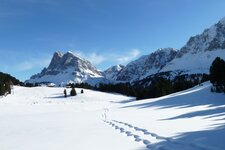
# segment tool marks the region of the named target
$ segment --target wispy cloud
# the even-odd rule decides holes
[[[96,65],[100,64],[106,60],[108,58],[106,56],[100,55],[94,52],[94,53],[91,54],[88,59],[90,61],[94,64]]]
[[[27,71],[32,69],[37,68],[45,67],[49,65],[51,59],[50,58],[49,56],[48,58],[36,59],[31,59],[21,62],[20,63],[16,65],[16,70],[19,71]]]
[[[140,55],[140,50],[138,49],[132,49],[127,55],[119,57],[117,60],[120,64],[125,64],[132,60],[136,58]]]
[[[122,64],[124,65],[128,63],[134,59],[136,59],[140,54],[141,53],[139,49],[131,49],[129,52],[124,54],[125,55],[117,54],[100,54],[96,52],[93,52],[89,54],[84,54],[82,51],[78,50],[72,50],[73,52],[74,53],[79,56],[79,57],[84,58],[88,60],[95,65],[97,65],[102,64],[102,63],[107,61],[110,62],[115,62],[115,64]]]
[[[101,55],[96,52],[93,52],[89,54],[85,54],[81,51],[77,50],[72,50],[72,52],[82,58],[85,58],[86,59],[95,65],[101,64],[102,62],[106,61],[108,57],[105,55]]]

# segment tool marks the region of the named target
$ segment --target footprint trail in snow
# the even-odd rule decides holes
[[[104,120],[103,121],[112,127],[116,130],[118,130],[121,134],[125,134],[127,137],[131,137],[133,138],[135,142],[142,142],[147,149],[152,150],[172,150],[175,148],[183,148],[185,147],[189,149],[190,148],[195,148],[200,150],[204,149],[204,148],[198,145],[191,143],[189,144],[185,143],[181,143],[176,141],[171,138],[164,137],[148,131],[147,129],[140,128],[131,124],[128,123],[115,120],[110,121]],[[163,146],[164,145],[153,145],[160,142],[168,142],[167,147]]]

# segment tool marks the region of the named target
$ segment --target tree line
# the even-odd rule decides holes
[[[177,76],[173,79],[171,80],[167,78],[161,76],[157,77],[153,77],[144,82],[142,83],[150,83],[146,85],[136,84],[132,85],[129,83],[108,84],[99,84],[99,86],[94,89],[99,90],[105,92],[113,92],[136,97],[137,100],[149,98],[154,98],[170,94],[172,93],[181,91],[192,87],[196,85],[201,85],[201,83],[209,80],[209,76],[206,74],[193,74],[191,75],[183,75]]]
[[[167,73],[161,73],[157,75],[156,75],[133,84],[127,83],[107,84],[100,83],[100,84],[96,86],[92,86],[86,83],[76,84],[74,84],[74,87],[81,88],[90,89],[105,92],[118,93],[129,96],[136,97],[137,100],[149,98],[153,98],[162,96],[181,91],[192,87],[196,85],[201,85],[201,83],[209,80],[209,76],[206,74],[194,74],[190,75],[186,74],[177,76],[172,79],[165,77],[165,74],[170,75]]]
[[[7,94],[11,94],[11,90],[13,85],[23,85],[23,83],[19,81],[19,80],[12,76],[8,74],[0,72],[0,96]]]

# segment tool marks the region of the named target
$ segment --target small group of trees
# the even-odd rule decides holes
[[[71,87],[70,96],[76,96],[77,94],[75,87],[75,86],[76,85],[72,84],[69,86]],[[67,92],[65,88],[64,91],[64,97],[67,97]],[[82,90],[81,88],[81,94],[85,93],[84,92],[83,88]]]
[[[73,86],[70,92],[70,96],[76,96],[77,95],[76,91],[74,87]],[[64,97],[67,97],[67,92],[65,88],[64,91]]]
[[[225,61],[219,57],[217,57],[213,62],[210,68],[210,81],[213,85],[212,89],[211,90],[211,91],[216,92],[224,92],[225,94]]]

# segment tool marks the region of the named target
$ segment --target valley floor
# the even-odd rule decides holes
[[[99,150],[148,150],[146,149],[156,150],[224,150],[225,146],[225,94],[210,93],[210,83],[204,83],[203,86],[198,86],[191,89],[166,96],[158,98],[139,101],[135,101],[134,98],[124,96],[117,94],[104,93],[90,90],[84,90],[84,94],[80,94],[80,89],[77,89],[78,96],[63,98],[63,88],[57,88],[39,87],[33,88],[15,87],[13,94],[6,97],[0,98],[0,150],[7,150],[76,150],[96,149]],[[70,89],[67,89],[68,94]]]

